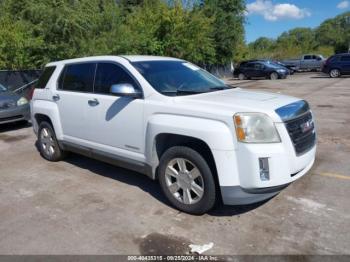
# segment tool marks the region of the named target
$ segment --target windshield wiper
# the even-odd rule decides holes
[[[229,88],[225,86],[217,86],[215,87],[210,87],[209,90],[218,91],[216,90],[220,91],[218,90],[224,90]]]
[[[183,94],[187,95],[194,94],[199,94],[208,92],[208,90],[198,90],[200,91],[193,90],[189,90],[182,89],[178,90],[170,90],[160,92],[162,93],[168,93],[178,95]]]
[[[220,90],[225,90],[235,88],[237,87],[229,85],[225,85],[223,86],[219,86],[208,88],[211,90],[215,90],[213,91]]]

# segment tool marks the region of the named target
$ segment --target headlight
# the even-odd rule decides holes
[[[284,73],[287,71],[284,69],[278,69],[277,72]]]
[[[248,143],[276,143],[281,142],[279,135],[273,122],[270,117],[262,113],[236,113],[234,119],[235,127],[238,141]]]
[[[19,106],[24,105],[28,103],[28,101],[25,97],[21,97],[17,102],[17,106]]]

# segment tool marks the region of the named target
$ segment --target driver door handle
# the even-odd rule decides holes
[[[99,105],[99,101],[95,98],[96,99],[88,100],[88,104],[91,106],[95,106]]]

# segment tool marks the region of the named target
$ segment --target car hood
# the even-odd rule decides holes
[[[193,106],[204,109],[208,111],[219,113],[219,112],[226,113],[230,115],[240,112],[260,112],[268,114],[276,122],[281,122],[281,118],[277,114],[275,110],[284,106],[295,102],[302,99],[296,98],[280,94],[257,91],[250,91],[239,88],[232,89],[189,96],[177,97],[175,101],[180,104],[189,103]]]
[[[17,100],[21,97],[19,95],[9,91],[5,91],[7,92],[0,92],[0,101],[7,100],[5,101],[10,100]]]

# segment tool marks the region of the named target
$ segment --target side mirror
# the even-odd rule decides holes
[[[111,94],[117,96],[123,97],[140,98],[142,97],[142,93],[132,85],[127,83],[123,83],[119,84],[115,84],[111,86],[110,91]]]

